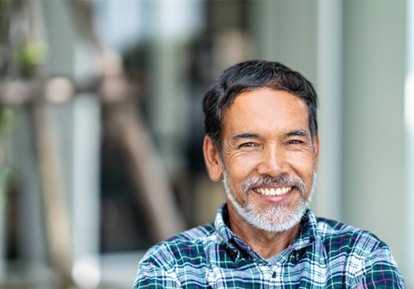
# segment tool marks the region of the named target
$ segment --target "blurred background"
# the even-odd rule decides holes
[[[320,98],[319,118],[321,141],[321,155],[318,188],[312,207],[318,215],[336,219],[371,231],[390,245],[409,288],[414,288],[414,194],[414,1],[349,0],[287,1],[127,0],[31,0],[1,0],[0,8],[0,288],[132,288],[138,261],[151,245],[182,230],[212,221],[217,208],[224,200],[223,186],[208,180],[202,157],[203,119],[201,100],[213,79],[224,68],[243,60],[256,58],[279,61],[300,72],[314,83]]]

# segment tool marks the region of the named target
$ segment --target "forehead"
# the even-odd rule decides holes
[[[223,124],[225,129],[241,130],[258,129],[271,130],[285,128],[305,129],[309,131],[309,117],[307,105],[304,100],[289,92],[267,88],[262,88],[243,92],[236,97],[234,101],[225,111]]]

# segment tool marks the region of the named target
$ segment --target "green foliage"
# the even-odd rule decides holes
[[[7,145],[8,141],[7,140],[14,131],[15,130],[16,118],[15,112],[11,109],[6,108],[2,108],[0,111],[0,169],[0,211],[4,209],[7,204],[7,194],[14,185],[15,183],[15,175],[14,171],[7,166],[6,157],[9,153],[10,145]]]
[[[3,134],[8,134],[13,132],[15,125],[16,120],[15,113],[10,109],[4,109],[0,110],[0,133]]]
[[[5,209],[5,208],[7,204],[7,198],[6,194],[9,190],[13,183],[14,178],[14,174],[13,172],[10,168],[4,167],[0,167],[0,211]]]
[[[135,76],[143,73],[143,71],[147,70],[149,66],[148,62],[150,57],[149,56],[152,48],[150,43],[144,42],[139,42],[127,48],[123,53],[123,63],[125,71],[128,76]]]
[[[20,24],[25,21],[24,14],[25,6],[31,4],[31,0],[0,0],[0,77],[9,76],[19,74],[17,70],[19,68],[18,55],[19,47],[23,41]]]
[[[19,51],[19,56],[20,68],[24,71],[30,70],[31,69],[37,66],[44,64],[46,60],[47,47],[46,43],[42,42],[33,42],[25,44]]]

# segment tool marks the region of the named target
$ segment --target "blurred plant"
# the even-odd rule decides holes
[[[13,25],[13,21],[17,21],[20,17],[16,17],[20,11],[21,11],[25,1],[23,0],[2,0],[0,3],[0,77],[4,77],[5,75],[9,74],[14,59],[13,55],[14,53],[14,49],[13,45],[15,33],[15,25]]]
[[[14,129],[15,121],[16,121],[15,117],[15,113],[10,109],[2,108],[4,109],[0,109],[0,134],[2,135],[11,133]],[[0,163],[1,165],[1,160]]]
[[[18,66],[25,67],[33,66],[34,63],[39,63],[40,58],[44,58],[43,48],[39,45],[35,45],[36,47],[31,48],[23,46],[20,53],[21,61],[17,61],[19,57],[18,47],[24,43],[24,39],[22,31],[23,21],[22,15],[24,8],[28,1],[20,0],[0,0],[0,78],[5,79],[15,77],[19,75],[21,70]],[[6,103],[1,103],[0,106],[0,211],[4,210],[6,206],[7,194],[12,188],[14,184],[15,175],[14,170],[9,167],[5,156],[13,155],[13,145],[11,145],[12,140],[9,135],[14,134],[16,118],[15,113],[12,108],[8,108]]]
[[[7,166],[5,158],[6,154],[5,152],[9,149],[5,141],[5,137],[13,132],[15,128],[15,123],[16,121],[15,117],[15,113],[10,109],[4,109],[0,109],[0,165],[0,211],[5,210],[7,203],[7,193],[11,191],[12,188],[15,183],[15,177],[14,170]]]
[[[33,23],[36,19],[31,15],[35,1],[15,0],[0,0],[0,78],[27,78],[32,76],[36,73],[36,69],[45,63],[46,59],[47,46],[46,43],[39,41],[36,29],[39,23]],[[36,31],[35,36],[32,31]]]
[[[24,0],[2,0],[0,3],[0,79],[6,79],[17,75],[16,52],[16,48],[19,42],[23,41],[19,31],[17,23],[22,21],[20,15],[24,4]],[[10,134],[12,134],[15,128],[15,115],[12,109],[6,108],[4,102],[0,106],[0,213],[3,214],[7,209],[7,205],[8,195],[16,184],[15,178],[16,176],[14,170],[7,166],[6,156],[10,154],[10,150],[13,150],[13,146],[10,146]],[[0,233],[1,238],[2,232]]]
[[[11,169],[6,167],[2,167],[1,169],[0,167],[0,212],[5,210],[7,205],[7,193],[11,191],[11,189],[15,183],[14,180],[15,180],[14,175],[15,177],[14,171]]]
[[[31,76],[33,75],[35,69],[44,64],[46,60],[47,44],[43,42],[38,41],[36,42],[31,42],[21,45],[23,46],[19,49],[18,56],[19,70],[24,77]]]
[[[125,72],[128,77],[133,78],[144,73],[144,71],[148,70],[150,65],[150,52],[152,48],[151,43],[145,42],[138,42],[126,48],[123,54],[123,64]]]

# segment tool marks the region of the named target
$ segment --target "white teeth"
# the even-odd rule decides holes
[[[288,192],[293,188],[291,187],[284,187],[280,188],[272,188],[260,189],[256,189],[257,192],[263,195],[267,196],[271,196],[282,195]]]

